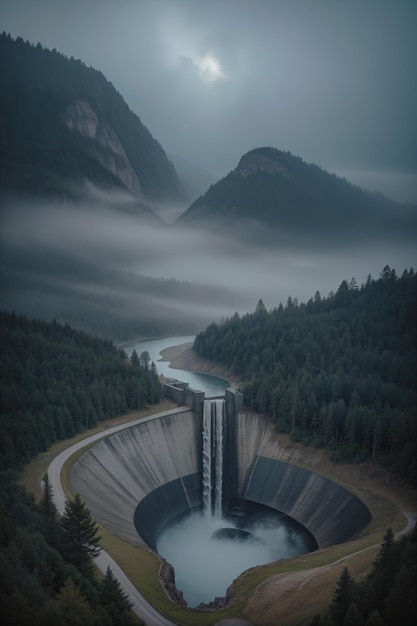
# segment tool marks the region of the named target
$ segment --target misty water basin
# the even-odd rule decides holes
[[[269,563],[281,559],[294,557],[316,549],[317,545],[309,532],[286,516],[269,508],[252,504],[250,513],[233,522],[233,517],[215,517],[199,511],[192,512],[171,523],[164,528],[157,541],[157,552],[174,567],[176,587],[181,592],[189,607],[196,607],[201,603],[210,603],[217,597],[225,597],[228,588],[241,573],[252,567]]]

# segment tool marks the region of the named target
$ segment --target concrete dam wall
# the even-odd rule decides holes
[[[265,505],[282,512],[294,519],[310,531],[320,548],[343,542],[357,534],[359,530],[370,522],[371,516],[366,506],[355,496],[339,485],[315,473],[297,466],[293,463],[302,462],[300,453],[281,445],[281,439],[260,416],[239,414],[234,421],[237,460],[236,497]]]
[[[149,419],[100,441],[77,460],[71,471],[72,488],[81,495],[91,512],[93,518],[113,533],[136,545],[148,545],[155,550],[155,540],[164,524],[186,510],[201,506],[201,456],[200,449],[202,422],[190,409],[183,412],[155,419]],[[140,503],[143,509],[142,537],[138,534],[134,522],[136,509]]]
[[[202,508],[202,412],[199,407],[196,413],[191,410],[144,421],[100,441],[77,460],[72,469],[71,478],[73,489],[78,492],[91,510],[93,518],[113,533],[134,544],[155,548],[157,539],[163,527],[176,517],[191,509]],[[223,478],[224,506],[236,500],[253,502],[271,507],[288,515],[304,526],[314,537],[320,548],[345,541],[357,535],[371,519],[368,509],[358,498],[342,487],[314,473],[297,466],[293,448],[289,450],[281,445],[281,440],[265,419],[237,411],[230,391],[226,396],[226,418]]]

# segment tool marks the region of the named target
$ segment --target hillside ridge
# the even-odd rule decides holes
[[[102,188],[125,188],[140,199],[153,200],[185,201],[185,193],[174,167],[161,146],[135,113],[128,106],[123,98],[101,72],[72,57],[68,58],[59,52],[26,42],[21,38],[14,39],[4,32],[0,35],[0,56],[8,62],[0,64],[0,79],[2,86],[0,125],[2,140],[0,155],[1,170],[0,191],[36,194],[42,196],[71,196],[71,186],[86,179]]]
[[[400,234],[406,238],[415,237],[417,233],[416,207],[395,202],[382,195],[366,191],[331,173],[314,164],[307,163],[301,158],[273,147],[261,147],[249,151],[241,157],[236,167],[193,202],[177,221],[181,225],[210,229],[227,228],[237,236],[256,242],[269,243],[276,246],[290,242],[308,243],[315,246],[327,245],[337,245],[341,242],[354,242],[391,238]]]

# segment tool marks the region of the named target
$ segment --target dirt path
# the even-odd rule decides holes
[[[402,530],[398,534],[408,532],[416,522],[416,513],[403,513],[412,510],[417,511],[416,493],[409,490],[396,482],[392,476],[377,466],[372,464],[350,465],[335,464],[330,461],[325,451],[305,447],[302,454],[304,467],[334,480],[357,495],[371,510],[373,519],[368,532],[375,536],[375,543],[371,546],[336,561],[331,564],[289,573],[273,575],[257,586],[250,596],[242,617],[253,626],[290,626],[303,623],[309,617],[324,610],[330,602],[334,588],[345,566],[349,568],[350,574],[358,581],[368,573],[378,553],[382,536],[388,526]],[[194,354],[191,343],[169,348],[162,353],[164,360],[170,361],[173,367],[222,376],[236,385],[240,382],[230,371],[206,359],[202,359]],[[285,445],[297,447],[288,439]]]
[[[47,470],[54,501],[58,511],[62,515],[65,509],[66,495],[61,480],[61,474],[64,464],[73,454],[87,445],[100,440],[123,429],[132,427],[136,424],[150,421],[177,412],[182,412],[187,407],[179,407],[171,409],[146,417],[141,417],[134,421],[113,426],[106,431],[99,432],[77,442],[64,450],[53,459]],[[94,562],[104,575],[108,567],[112,570],[132,605],[132,609],[144,622],[148,626],[176,626],[173,622],[162,615],[142,596],[120,566],[103,548]]]
[[[328,605],[331,594],[344,568],[348,567],[351,575],[357,580],[361,579],[369,570],[370,565],[377,556],[380,548],[379,543],[350,555],[345,556],[331,564],[303,571],[281,574],[272,576],[258,586],[250,598],[245,615],[252,618],[251,625],[256,626],[271,626],[277,624],[295,624],[301,622],[307,615],[311,616],[321,611]],[[400,532],[396,534],[396,538],[411,530],[416,523],[417,513],[413,512],[403,513],[407,519],[407,524]]]

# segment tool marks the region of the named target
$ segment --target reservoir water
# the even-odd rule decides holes
[[[224,597],[233,580],[248,568],[286,558],[294,557],[318,548],[314,539],[305,529],[283,514],[255,503],[243,502],[243,508],[238,507],[239,515],[234,511],[223,511],[221,486],[223,470],[222,422],[224,414],[224,400],[205,400],[202,439],[203,473],[202,483],[203,507],[201,511],[191,511],[178,519],[174,520],[163,529],[157,540],[157,552],[174,567],[176,586],[190,607],[196,607],[201,603],[210,603],[217,597]],[[142,352],[147,351],[159,374],[188,383],[193,389],[205,392],[207,398],[224,395],[229,382],[218,377],[171,368],[168,362],[162,360],[161,352],[167,348],[192,342],[193,335],[143,341],[126,350],[129,357],[135,348],[139,358]]]
[[[194,336],[180,336],[178,337],[170,337],[159,339],[141,341],[125,350],[130,357],[134,349],[135,349],[139,357],[144,350],[149,353],[151,362],[155,363],[158,373],[168,378],[174,378],[182,382],[189,383],[189,386],[193,389],[205,392],[206,397],[210,397],[224,395],[225,389],[229,387],[229,382],[222,378],[208,374],[198,373],[172,368],[168,361],[162,361],[162,357],[161,352],[167,348],[192,342],[194,341]]]
[[[252,504],[252,511],[247,511],[243,519],[238,519],[225,515],[208,515],[200,511],[194,511],[181,519],[170,524],[162,531],[157,543],[157,550],[174,568],[177,589],[183,592],[183,596],[189,607],[195,608],[201,603],[210,603],[217,597],[225,597],[228,588],[237,577],[246,570],[252,567],[269,563],[280,559],[291,558],[318,548],[315,541],[307,531],[300,526],[296,527],[289,517],[266,508]]]

